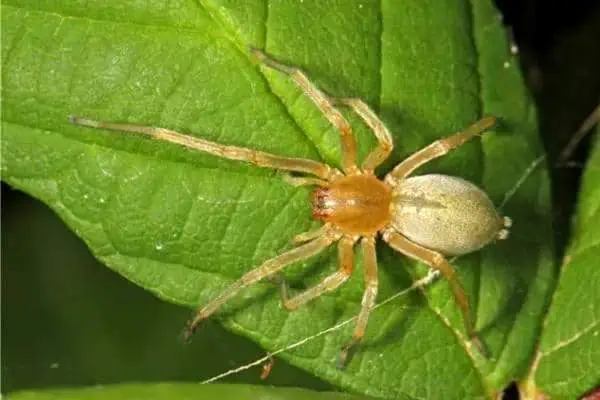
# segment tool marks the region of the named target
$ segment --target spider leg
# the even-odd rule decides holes
[[[448,281],[454,297],[461,311],[463,318],[467,335],[474,345],[479,349],[482,354],[486,354],[484,346],[476,334],[474,321],[471,316],[469,301],[464,289],[455,273],[454,269],[442,254],[418,245],[391,229],[386,229],[383,233],[382,237],[393,249],[409,257],[426,264],[431,268],[439,271]]]
[[[266,261],[260,266],[248,272],[222,292],[221,294],[197,311],[195,315],[188,323],[182,334],[184,340],[188,340],[201,322],[209,317],[223,305],[228,300],[233,297],[242,289],[267,277],[271,276],[279,271],[289,264],[303,260],[313,256],[319,253],[328,247],[333,243],[340,239],[341,234],[330,230],[313,240],[309,242],[279,255],[271,259]]]
[[[341,136],[342,154],[342,163],[343,169],[346,174],[352,174],[358,172],[356,164],[356,142],[350,125],[340,112],[333,106],[326,95],[322,92],[311,82],[303,71],[295,67],[289,66],[281,63],[268,56],[265,52],[252,48],[251,52],[257,59],[268,67],[275,69],[290,76],[295,82],[314,103],[330,122],[333,125],[339,130]]]
[[[292,176],[288,174],[283,174],[282,179],[289,184],[296,187],[301,186],[307,186],[314,185],[318,186],[325,187],[329,186],[329,182],[318,178],[308,177],[302,177]]]
[[[352,338],[342,349],[338,363],[338,368],[344,368],[347,364],[355,352],[365,334],[366,329],[369,316],[374,306],[377,297],[378,289],[377,259],[375,247],[375,238],[371,236],[365,237],[361,240],[361,245],[363,253],[364,263],[364,271],[365,289],[361,303],[361,309],[358,316],[354,332]]]
[[[391,184],[406,177],[411,174],[414,170],[436,158],[440,157],[448,153],[449,151],[458,147],[474,137],[482,134],[496,125],[497,119],[491,116],[486,116],[470,126],[465,130],[448,137],[440,139],[413,154],[395,167],[386,177],[386,182]]]
[[[331,229],[331,228],[330,224],[324,224],[319,228],[315,230],[310,231],[301,233],[295,236],[293,240],[294,243],[298,244],[306,242],[312,240],[317,237],[321,236],[326,232]]]
[[[285,281],[282,276],[278,275],[276,279],[279,287],[282,304],[287,310],[291,311],[321,295],[326,292],[334,290],[342,284],[351,276],[354,265],[354,261],[353,246],[356,240],[354,237],[346,236],[338,242],[339,266],[339,270],[324,278],[321,282],[310,288],[292,297],[289,296],[289,289]]]
[[[339,172],[325,164],[316,161],[305,159],[284,157],[252,149],[220,144],[184,134],[163,128],[137,125],[106,122],[71,116],[69,118],[71,123],[88,127],[121,131],[144,134],[154,139],[165,141],[181,145],[190,149],[207,153],[227,159],[248,162],[263,167],[312,174],[324,180],[329,180],[340,173]]]
[[[365,172],[373,172],[376,167],[386,160],[393,149],[393,140],[391,135],[387,128],[370,107],[365,102],[358,98],[331,98],[332,104],[340,103],[350,107],[354,110],[369,127],[373,132],[379,143],[378,147],[368,154],[363,163],[362,167]]]

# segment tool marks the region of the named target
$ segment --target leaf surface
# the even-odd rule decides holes
[[[322,90],[337,96],[361,97],[375,108],[393,133],[396,148],[378,173],[383,174],[413,151],[469,125],[485,113],[503,117],[503,127],[427,166],[423,171],[460,175],[482,186],[499,205],[542,150],[536,136],[535,113],[515,62],[510,56],[497,12],[488,1],[406,1],[400,7],[392,1],[339,4],[335,2],[258,2],[242,7],[234,1],[162,2],[123,1],[116,5],[71,0],[58,3],[13,0],[4,2],[2,20],[3,97],[2,106],[2,179],[50,205],[106,265],[162,298],[175,303],[193,306],[205,303],[244,272],[289,247],[292,236],[318,226],[310,220],[309,189],[289,187],[276,172],[187,151],[179,147],[134,136],[68,125],[67,116],[73,114],[98,119],[167,127],[221,143],[250,147],[288,156],[305,157],[340,165],[338,135],[288,78],[255,65],[246,50],[249,45],[264,49],[279,59],[304,69]],[[491,353],[489,361],[466,350],[461,319],[445,282],[436,283],[425,296],[414,294],[392,303],[372,315],[364,346],[345,371],[334,366],[340,348],[351,336],[351,327],[316,340],[284,355],[287,360],[349,390],[376,396],[457,399],[493,396],[527,369],[553,278],[548,179],[540,167],[511,196],[502,211],[514,219],[511,239],[455,262],[474,305],[478,328]],[[259,342],[267,349],[276,349],[324,329],[358,313],[362,289],[362,269],[359,261],[354,276],[343,288],[291,314],[282,310],[269,283],[248,290],[226,306],[222,318],[228,327]],[[381,300],[405,288],[424,270],[382,244],[378,246]],[[307,262],[289,268],[286,276],[298,287],[312,285],[336,268],[336,252],[332,249]],[[376,142],[368,131],[356,123],[361,158]]]

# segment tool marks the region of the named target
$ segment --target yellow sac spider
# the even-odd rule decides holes
[[[494,126],[497,118],[487,116],[461,132],[434,142],[413,154],[396,166],[381,180],[374,175],[374,169],[387,159],[393,148],[392,138],[386,127],[365,102],[355,98],[331,98],[319,90],[300,69],[282,64],[260,50],[252,49],[251,53],[267,66],[290,76],[334,126],[339,130],[342,149],[342,171],[314,160],[283,157],[261,151],[219,144],[162,128],[105,122],[70,116],[71,123],[91,127],[139,133],[220,157],[252,163],[258,166],[306,174],[300,177],[285,176],[292,185],[316,185],[311,201],[313,218],[324,222],[319,229],[298,235],[294,240],[298,246],[267,261],[245,274],[211,301],[199,308],[184,330],[184,338],[189,338],[201,322],[209,317],[242,289],[265,278],[276,279],[279,283],[282,302],[286,309],[293,310],[328,291],[336,289],[351,276],[354,265],[354,245],[359,241],[363,251],[365,289],[352,339],[342,349],[339,365],[344,366],[364,335],[370,313],[375,304],[378,290],[377,259],[374,240],[379,236],[398,252],[430,266],[448,279],[454,297],[461,310],[467,335],[483,353],[483,346],[476,334],[467,296],[446,256],[466,254],[479,249],[496,239],[506,239],[511,222],[509,218],[500,216],[487,194],[473,184],[458,177],[436,174],[410,176],[417,168],[447,153]],[[287,265],[312,257],[336,243],[338,248],[339,269],[316,285],[290,297],[287,286],[278,273]],[[349,106],[370,127],[378,141],[378,146],[369,153],[360,167],[356,164],[356,142],[350,125],[338,110],[335,105]]]

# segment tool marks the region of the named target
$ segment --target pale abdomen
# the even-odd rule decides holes
[[[499,236],[504,227],[504,221],[497,211],[493,203],[481,189],[466,180],[457,177],[433,174],[407,178],[400,182],[394,191],[391,209],[392,226],[400,233],[412,241],[418,244],[446,255],[459,255],[478,250]]]

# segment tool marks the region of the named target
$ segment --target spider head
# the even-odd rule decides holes
[[[328,207],[327,203],[331,203],[331,199],[329,189],[325,187],[317,187],[313,193],[311,197],[312,211],[312,217],[317,220],[323,221],[327,221],[329,216],[331,215],[331,207]]]
[[[349,175],[335,181],[329,186],[316,188],[312,195],[312,215],[315,219],[331,223],[346,235],[371,235],[377,232],[390,222],[391,188],[371,174],[362,175]]]

